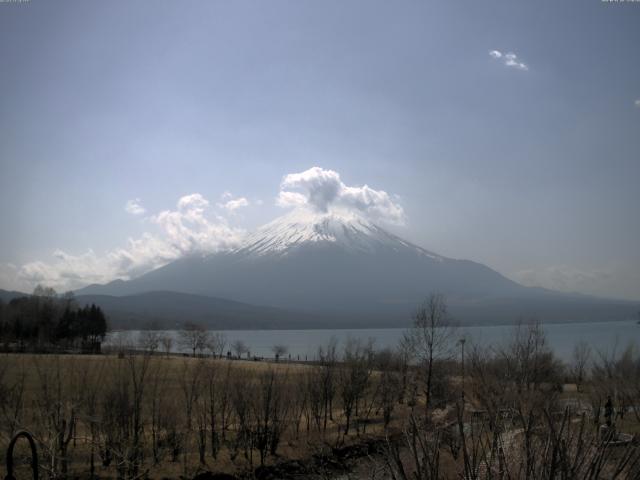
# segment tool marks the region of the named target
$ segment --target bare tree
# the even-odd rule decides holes
[[[206,425],[203,420],[206,409],[201,403],[204,368],[204,359],[199,359],[193,362],[188,359],[184,359],[180,377],[180,385],[182,393],[182,408],[185,414],[185,446],[183,458],[183,464],[184,472],[187,473],[187,452],[190,447],[193,434],[194,416],[198,427],[198,434],[196,437],[198,444],[201,462],[204,460],[204,450],[206,447],[206,435],[203,435],[203,424]]]
[[[191,351],[194,357],[196,356],[196,350],[201,352],[207,347],[208,339],[208,333],[202,325],[190,322],[186,322],[184,325],[183,330],[179,331],[180,343],[182,347]]]
[[[34,358],[34,365],[37,375],[39,389],[37,396],[36,406],[39,420],[37,435],[43,448],[46,461],[45,468],[54,479],[59,476],[66,477],[69,463],[68,450],[76,425],[79,400],[72,388],[71,380],[75,375],[74,361],[63,363],[59,355],[45,361],[38,358]]]
[[[84,431],[89,433],[90,451],[90,478],[95,478],[95,460],[96,448],[99,444],[98,439],[98,425],[99,421],[98,412],[99,400],[102,394],[102,390],[107,362],[100,362],[96,365],[91,363],[81,362],[78,364],[79,370],[79,390],[80,406],[78,418],[84,427]]]
[[[323,430],[326,434],[328,419],[333,420],[333,401],[337,391],[337,372],[338,356],[337,354],[338,340],[333,336],[325,347],[320,346],[318,350],[318,359],[320,366],[318,371],[320,391],[321,395],[320,398],[323,411]]]
[[[589,362],[591,357],[591,348],[588,343],[584,341],[580,341],[575,346],[573,351],[571,368],[571,372],[577,388],[579,392],[585,379]]]
[[[531,422],[537,425],[535,437],[529,437],[501,428],[490,428],[484,423],[466,424],[462,416],[462,406],[458,404],[455,429],[428,427],[411,415],[404,430],[404,438],[401,444],[389,442],[383,455],[391,480],[439,480],[443,478],[485,479],[494,480],[506,478],[552,480],[561,478],[567,480],[595,480],[603,478],[636,479],[640,471],[640,448],[632,443],[614,448],[607,439],[601,439],[587,425],[586,417],[574,418],[567,412],[558,416],[547,410],[536,412]],[[447,443],[450,448],[452,458],[444,459]],[[462,452],[462,461],[455,461]]]
[[[234,415],[235,431],[235,435],[230,445],[230,456],[233,461],[236,458],[240,450],[243,450],[245,459],[252,463],[252,452],[255,439],[252,425],[251,412],[255,398],[246,394],[247,386],[253,384],[254,380],[253,372],[245,369],[235,369],[229,383],[231,393],[230,400]]]
[[[599,423],[599,418],[605,399],[611,397],[614,405],[617,409],[617,419],[622,421],[627,410],[631,411],[635,416],[637,421],[640,421],[640,355],[637,344],[632,343],[618,353],[617,348],[610,352],[599,352],[598,357],[594,360],[591,372],[591,381],[587,390],[592,404],[596,423]]]
[[[290,392],[290,400],[291,418],[294,428],[296,441],[299,438],[301,422],[305,416],[309,418],[309,401],[306,381],[308,377],[303,374],[305,373],[294,373],[296,376],[296,380],[292,384],[293,387]]]
[[[309,433],[312,421],[319,433],[322,429],[322,422],[323,410],[325,413],[327,408],[324,386],[323,381],[324,372],[322,367],[308,369],[305,373],[305,397],[308,401],[306,412],[306,426],[307,434]],[[325,421],[327,418],[327,414],[325,414]]]
[[[343,365],[339,370],[340,378],[340,394],[342,401],[343,412],[345,419],[345,425],[344,434],[348,435],[350,430],[351,420],[353,415],[358,416],[360,403],[368,386],[373,367],[372,356],[373,349],[372,342],[366,344],[354,339],[348,339],[345,346]]]
[[[132,334],[130,331],[122,330],[113,333],[109,341],[110,345],[115,349],[120,357],[124,358],[125,354],[131,350],[135,347],[134,343],[132,339]]]
[[[241,358],[243,354],[250,352],[246,344],[241,340],[236,340],[231,345],[232,349],[238,358]]]
[[[388,441],[383,455],[389,475],[392,480],[440,480],[444,478],[441,473],[440,464],[440,455],[441,437],[440,432],[426,432],[419,421],[412,412],[403,431],[403,443]],[[478,476],[468,476],[462,478],[478,479]],[[403,455],[402,448],[406,449],[407,453]]]
[[[415,314],[413,327],[404,335],[404,342],[424,369],[425,393],[425,409],[428,413],[432,398],[432,384],[435,362],[439,359],[450,357],[452,352],[452,340],[455,328],[448,314],[445,298],[442,294],[431,294],[418,308]]]
[[[288,349],[288,347],[284,345],[280,344],[276,345],[274,345],[271,349],[274,355],[276,361],[279,361],[280,358],[287,353]]]
[[[168,358],[171,352],[173,344],[173,337],[168,334],[165,334],[161,336],[160,341],[161,343],[166,356]]]
[[[148,383],[147,378],[149,372],[150,362],[149,356],[145,354],[141,356],[128,355],[127,360],[131,384],[132,416],[131,426],[132,426],[131,453],[129,460],[129,474],[131,478],[136,478],[139,473],[139,469],[144,460],[143,435],[144,422],[143,417],[143,408],[146,388]]]
[[[391,479],[444,479],[443,470],[447,471],[446,478],[487,479],[515,478],[552,480],[559,478],[575,480],[606,478],[640,478],[640,448],[630,439],[626,447],[620,442],[612,449],[611,436],[601,436],[597,429],[589,428],[589,419],[585,414],[577,415],[569,409],[560,410],[555,400],[558,396],[556,382],[560,373],[559,367],[547,347],[544,332],[536,323],[516,326],[511,342],[498,349],[472,347],[469,358],[473,401],[485,410],[475,410],[471,419],[463,417],[469,413],[460,401],[456,405],[457,421],[447,422],[442,426],[420,422],[411,414],[406,424],[404,443],[400,446],[390,441],[384,456]],[[630,347],[621,355],[604,355],[594,366],[594,382],[601,377],[605,386],[599,395],[612,395],[615,390],[621,398],[623,385],[629,385],[630,381],[620,382],[615,378],[636,378],[640,363]],[[443,460],[449,453],[451,457]]]
[[[559,382],[560,365],[547,342],[546,334],[540,322],[535,319],[518,323],[514,329],[511,341],[499,351],[506,361],[511,379],[515,382],[518,392],[534,390],[542,383]]]
[[[210,407],[207,396],[202,391],[196,400],[194,406],[195,417],[197,429],[195,434],[199,461],[201,466],[206,465],[206,452],[209,422],[210,417],[209,416]],[[204,385],[200,388],[203,390]]]
[[[219,397],[218,406],[221,424],[220,428],[223,441],[226,441],[227,430],[229,429],[230,420],[232,412],[231,403],[231,382],[233,374],[235,374],[231,364],[227,364],[226,370],[221,377],[221,382],[219,390]]]
[[[383,413],[383,422],[385,430],[388,428],[394,408],[399,398],[398,390],[401,386],[401,373],[400,375],[402,361],[393,351],[386,349],[377,353],[375,357],[375,367],[379,373],[375,398],[373,400],[377,402],[379,407]]]
[[[617,370],[619,375],[618,390],[618,402],[619,406],[617,416],[621,422],[624,420],[624,411],[631,410],[634,414],[638,422],[640,419],[640,352],[636,343],[631,343],[624,351],[617,363]]]
[[[285,386],[287,379],[287,373],[277,372],[271,369],[260,374],[256,388],[256,400],[253,404],[253,425],[255,445],[260,455],[260,464],[264,465],[267,454],[276,455],[282,433],[287,423],[289,410],[287,400],[285,396]]]
[[[9,367],[9,363],[4,361],[0,362],[0,438],[4,438],[8,442],[18,430],[20,425],[23,424],[23,416],[25,413],[25,398],[26,380],[27,376],[26,372],[25,359],[20,357],[17,365],[15,365],[12,373]]]
[[[208,340],[207,347],[211,354],[215,358],[221,358],[227,345],[227,339],[224,333],[220,332],[216,332],[209,336]]]
[[[404,337],[399,343],[399,344],[395,351],[398,371],[400,378],[400,383],[398,387],[398,402],[403,405],[409,386],[411,374],[410,369],[410,363],[412,356],[412,349],[406,343]]]
[[[138,343],[141,349],[143,349],[145,352],[153,354],[160,347],[161,336],[159,332],[154,330],[144,330],[139,333],[138,339]]]
[[[114,465],[118,479],[134,479],[148,472],[139,472],[144,464],[145,454],[145,403],[150,374],[151,356],[147,354],[138,355],[131,351],[125,357],[111,361],[102,382],[98,411],[101,418],[98,424],[99,452],[104,466]]]
[[[219,373],[219,364],[215,362],[209,362],[204,370],[204,377],[205,387],[207,395],[204,396],[204,419],[208,426],[210,441],[211,455],[213,459],[217,458],[218,453],[220,446],[220,426],[222,422],[219,421],[221,412],[222,384]],[[199,442],[204,445],[205,441]],[[201,461],[203,460],[201,455]]]
[[[147,420],[151,437],[151,447],[154,465],[159,465],[162,455],[162,445],[168,444],[166,430],[162,428],[167,419],[166,414],[170,410],[167,397],[167,392],[169,388],[168,375],[167,368],[162,367],[155,361],[150,377],[149,386],[149,395],[146,396],[147,410]]]

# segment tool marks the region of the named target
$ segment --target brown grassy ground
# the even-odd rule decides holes
[[[141,355],[132,363],[128,357],[120,358],[116,355],[62,355],[0,354],[0,387],[10,388],[24,381],[23,403],[24,409],[19,427],[32,431],[44,442],[42,413],[49,410],[37,402],[42,401],[44,378],[55,388],[55,373],[61,371],[60,396],[73,403],[85,393],[87,388],[99,388],[114,384],[117,379],[130,377],[132,364],[140,368]],[[293,402],[297,392],[304,387],[308,375],[315,367],[309,364],[240,360],[199,359],[181,356],[154,355],[149,359],[142,415],[148,415],[153,392],[154,379],[163,378],[163,412],[181,428],[185,426],[185,379],[198,367],[216,371],[220,378],[229,368],[231,382],[240,378],[247,382],[246,394],[249,399],[256,396],[255,386],[260,374],[273,371],[286,382],[285,400]],[[312,427],[307,431],[307,418],[303,417],[298,435],[291,423],[284,432],[276,456],[267,458],[267,465],[284,460],[304,460],[321,451],[327,451],[336,445],[356,443],[387,433],[398,434],[410,411],[406,404],[396,406],[388,432],[384,431],[381,412],[374,410],[365,424],[359,426],[367,432],[352,430],[348,438],[342,434],[345,420],[337,399],[325,434]],[[254,450],[248,460],[241,451],[234,457],[230,442],[235,434],[235,425],[230,426],[228,441],[214,461],[207,446],[206,464],[200,465],[193,431],[183,454],[173,463],[165,451],[160,464],[153,465],[149,437],[149,426],[145,424],[145,460],[141,473],[146,472],[149,478],[191,478],[200,471],[216,471],[234,473],[247,472],[260,463],[258,453]],[[89,474],[89,453],[92,445],[84,412],[78,411],[79,420],[69,451],[71,477],[87,478]],[[0,446],[1,464],[4,471],[4,454],[8,442],[7,423],[9,402],[0,408]],[[630,412],[619,424],[619,430],[629,433],[640,433],[640,423]],[[96,474],[101,478],[116,478],[117,471],[112,465],[104,468],[96,457]],[[443,470],[452,474],[458,467],[448,453],[442,451]],[[451,406],[433,416],[445,423],[455,417]],[[470,387],[472,379],[467,379],[467,400],[469,409],[477,408]],[[570,391],[560,394],[563,399],[586,398],[585,394]],[[22,464],[17,478],[30,478],[28,467]],[[456,391],[461,384],[461,378],[451,377],[451,383]],[[422,413],[424,398],[419,396],[416,408]],[[19,457],[25,457],[25,445],[20,445],[17,451]],[[47,457],[41,453],[41,462]],[[374,384],[378,374],[374,372]],[[55,398],[57,393],[48,392]]]
[[[62,372],[63,377],[61,381],[62,396],[71,402],[80,397],[87,384],[102,386],[113,383],[121,375],[128,376],[129,360],[115,355],[65,355],[1,354],[0,359],[0,372],[5,372],[0,382],[8,388],[19,384],[24,377],[23,408],[19,427],[38,434],[43,431],[42,406],[37,405],[43,394],[44,378],[54,386],[56,372]],[[149,359],[144,411],[148,411],[153,379],[162,375],[164,379],[163,396],[165,400],[163,406],[179,425],[185,424],[183,383],[185,376],[199,365],[218,370],[220,374],[231,367],[231,378],[255,375],[272,370],[286,379],[289,394],[303,387],[306,375],[314,366],[297,363],[217,359],[199,359],[181,356],[154,355]],[[353,428],[348,438],[342,435],[344,420],[336,400],[333,412],[333,421],[329,421],[327,433],[319,433],[312,428],[307,432],[306,417],[302,419],[299,435],[291,424],[283,434],[277,456],[268,458],[266,463],[273,463],[283,459],[303,459],[337,444],[357,442],[368,436],[383,435],[381,412],[374,412],[367,421],[365,434]],[[260,464],[258,453],[254,451],[250,460],[240,453],[232,459],[231,448],[222,448],[214,461],[207,448],[206,465],[199,464],[195,441],[192,437],[186,452],[174,463],[167,456],[157,466],[152,463],[148,437],[145,448],[146,461],[143,467],[150,478],[170,478],[189,477],[200,471],[210,470],[234,473],[245,471]],[[81,412],[77,414],[79,420],[69,450],[71,476],[87,477],[89,473],[89,454],[91,445],[89,432]],[[6,413],[0,419],[0,450],[4,467],[4,454],[8,443]],[[104,467],[96,457],[96,474],[101,478],[116,478],[114,466]],[[396,411],[390,429],[397,431],[406,413],[406,406]],[[22,465],[19,477],[25,475],[28,479],[28,468]],[[27,450],[21,444],[16,452],[20,455]],[[145,426],[145,437],[149,436],[149,427]],[[246,395],[250,396],[254,393],[247,390]],[[41,464],[45,456],[41,451]],[[229,436],[234,434],[232,425]]]

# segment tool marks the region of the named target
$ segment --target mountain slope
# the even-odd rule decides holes
[[[343,215],[293,212],[266,225],[247,237],[241,246],[233,251],[181,259],[133,280],[86,288],[81,292],[121,295],[163,290],[226,298],[241,302],[307,312],[334,321],[348,321],[350,325],[405,325],[419,302],[432,292],[440,292],[446,295],[452,312],[465,322],[512,322],[519,316],[538,315],[543,320],[592,320],[603,311],[615,312],[615,318],[628,315],[636,306],[627,302],[603,301],[587,297],[561,294],[540,289],[523,287],[486,266],[472,261],[451,259],[435,254],[403,240],[360,217]]]

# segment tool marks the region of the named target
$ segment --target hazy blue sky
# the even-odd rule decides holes
[[[64,287],[136,274],[196,247],[214,250],[233,243],[234,237],[283,213],[276,203],[284,176],[316,166],[339,173],[343,184],[383,191],[404,211],[404,225],[388,225],[394,232],[440,254],[483,262],[518,282],[640,300],[640,3],[606,3],[599,0],[509,1],[298,1],[33,1],[0,5],[0,288],[31,288],[38,280]]]

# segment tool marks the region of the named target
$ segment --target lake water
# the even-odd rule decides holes
[[[364,340],[373,339],[377,348],[396,347],[406,329],[389,328],[385,329],[296,330],[232,330],[220,331],[225,334],[228,345],[237,340],[242,340],[249,348],[252,356],[273,357],[271,349],[274,345],[285,345],[292,359],[314,359],[319,346],[327,344],[334,336],[342,346],[349,337]],[[618,352],[632,343],[640,344],[640,325],[633,321],[616,322],[549,324],[543,326],[549,343],[559,357],[564,360],[570,360],[575,345],[581,341],[587,342],[594,351],[611,352],[616,348]],[[470,326],[458,329],[456,337],[465,337],[472,343],[497,346],[509,340],[514,332],[513,325],[499,325],[495,326]],[[135,342],[139,331],[129,331],[122,333],[114,333],[109,342],[115,342],[118,335],[125,335],[129,341]],[[167,334],[174,337],[174,351],[182,351],[178,339],[178,332],[170,330]]]

